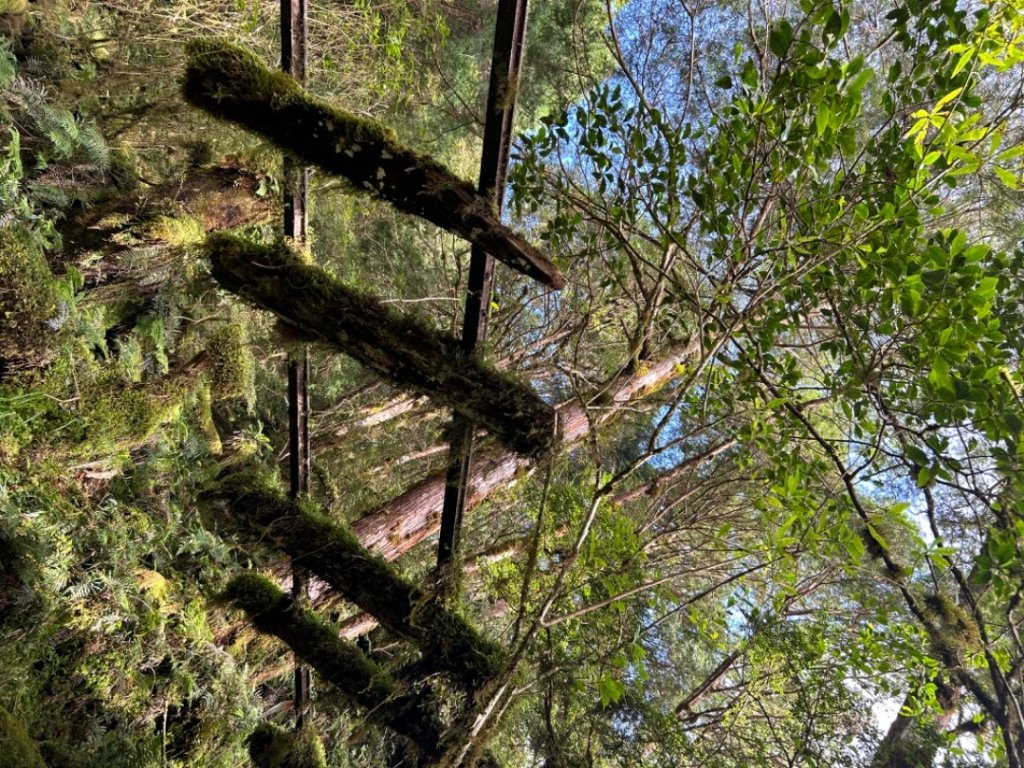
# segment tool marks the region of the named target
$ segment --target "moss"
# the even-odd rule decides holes
[[[368,717],[374,722],[392,728],[424,749],[433,749],[438,742],[440,729],[420,695],[402,692],[388,674],[370,660],[353,644],[338,637],[337,629],[308,611],[301,609],[270,580],[253,573],[246,573],[235,577],[221,595],[221,600],[245,611],[251,621],[260,631],[273,635],[289,645],[296,654],[316,670],[318,674],[354,703],[368,710]]]
[[[271,723],[261,723],[248,740],[249,753],[255,768],[326,768],[326,754],[322,743],[316,731],[310,726],[306,725],[296,731],[289,731]]]
[[[163,426],[178,418],[186,402],[198,386],[198,375],[206,364],[201,359],[180,368],[170,375],[161,379],[131,384],[115,371],[103,373],[92,381],[78,381],[82,395],[65,409],[52,404],[46,418],[49,428],[38,431],[41,449],[71,456],[94,456],[128,451],[147,441]]]
[[[258,528],[306,568],[327,581],[347,599],[372,615],[392,632],[415,643],[423,654],[423,667],[435,672],[448,674],[468,689],[477,689],[504,669],[505,657],[500,646],[487,639],[456,613],[439,605],[421,590],[405,581],[378,555],[367,550],[350,531],[327,520],[312,501],[290,501],[281,490],[252,490],[233,480],[232,509]]]
[[[149,239],[161,241],[172,246],[181,247],[202,243],[206,233],[203,223],[193,216],[175,216],[159,215],[146,228],[146,235]]]
[[[280,476],[276,471],[257,461],[249,460],[240,463],[238,467],[219,479],[216,487],[211,494],[222,495],[226,497],[237,498],[246,494],[265,494],[273,496],[283,494],[284,490]]]
[[[554,409],[538,397],[528,385],[461,354],[459,342],[451,336],[435,331],[413,315],[401,313],[372,296],[349,288],[316,267],[308,264],[284,241],[264,246],[233,235],[215,234],[206,241],[214,278],[225,288],[274,313],[312,341],[326,341],[384,377],[429,396],[486,429],[515,451],[535,456],[547,453],[554,446],[556,418]]]
[[[27,12],[28,8],[27,0],[0,0],[0,14],[23,14]]]
[[[0,377],[8,370],[34,366],[37,359],[46,355],[45,350],[53,338],[59,316],[57,296],[52,276],[43,253],[29,231],[15,227],[0,228]]]
[[[187,62],[185,92],[187,98],[202,107],[207,106],[204,96],[217,101],[241,95],[256,101],[265,101],[275,109],[297,104],[313,105],[331,116],[335,121],[337,128],[353,141],[373,140],[390,142],[396,139],[395,131],[377,122],[363,118],[309,96],[294,78],[278,70],[268,67],[251,51],[220,38],[199,38],[186,43]]]
[[[223,41],[204,39],[190,43],[184,90],[187,100],[212,114],[254,130],[306,162],[347,180],[355,189],[363,189],[390,203],[399,210],[425,219],[484,248],[493,257],[547,285],[560,289],[566,282],[548,258],[524,238],[503,225],[490,199],[478,194],[475,187],[440,164],[398,143],[387,129],[309,96],[292,78],[267,67],[253,54]]]
[[[185,400],[191,394],[193,382],[175,377],[127,387],[116,378],[84,398],[78,410],[83,418],[79,426],[81,439],[78,453],[96,453],[129,449],[146,441],[162,426],[179,416]]]
[[[929,631],[933,648],[941,657],[959,660],[964,654],[979,650],[982,646],[980,631],[977,624],[967,611],[944,594],[939,593],[925,595],[924,602],[931,624]]]
[[[217,400],[235,397],[244,398],[248,404],[255,400],[255,361],[250,348],[248,335],[243,324],[236,322],[224,324],[211,338],[208,348],[212,361],[209,377],[211,388],[211,395]]]
[[[234,578],[220,595],[219,600],[233,605],[240,608],[253,615],[259,615],[265,612],[280,609],[290,603],[281,590],[271,580],[254,573],[244,573]]]
[[[197,390],[197,416],[200,428],[207,441],[207,449],[211,455],[218,456],[223,452],[223,444],[219,433],[214,422],[212,412],[212,403],[209,385],[203,384]]]
[[[31,739],[23,724],[7,710],[0,705],[0,768],[47,768],[35,741]]]
[[[248,749],[254,768],[279,768],[288,750],[291,732],[273,723],[265,722],[259,725],[250,736],[247,743]]]

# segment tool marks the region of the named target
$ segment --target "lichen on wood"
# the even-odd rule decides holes
[[[473,186],[438,163],[399,144],[391,130],[313,98],[290,76],[265,66],[253,53],[222,40],[203,38],[188,43],[184,95],[193,104],[215,115],[254,130],[305,161],[347,179],[353,186],[385,200],[404,212],[419,216],[478,245],[503,263],[551,287],[562,288],[566,280],[545,255],[501,222],[493,206]]]
[[[503,670],[506,663],[504,652],[497,644],[485,638],[459,615],[436,604],[423,591],[404,580],[384,560],[361,545],[350,531],[326,519],[311,502],[296,502],[269,484],[256,473],[242,471],[224,478],[216,495],[227,501],[234,516],[241,518],[310,571],[326,581],[344,597],[374,617],[391,632],[416,644],[422,653],[421,667],[429,673],[444,673],[469,690],[476,690]]]
[[[245,573],[233,578],[221,596],[223,601],[244,611],[256,628],[283,641],[324,679],[354,703],[367,710],[369,719],[404,736],[425,751],[435,750],[440,740],[441,728],[421,696],[401,689],[386,671],[374,663],[353,644],[338,637],[336,630],[313,614],[300,608],[270,580],[255,573]]]
[[[300,255],[284,241],[263,246],[233,235],[215,234],[206,241],[213,275],[222,287],[275,314],[312,341],[326,341],[398,385],[407,386],[454,410],[482,427],[518,453],[537,456],[547,453],[554,445],[556,417],[554,409],[538,397],[529,386],[463,355],[455,338],[434,331],[415,318],[400,313],[375,298],[346,287],[319,268],[305,263]]]

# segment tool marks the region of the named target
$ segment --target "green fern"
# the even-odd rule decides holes
[[[111,163],[111,152],[110,147],[94,123],[89,122],[79,125],[78,140],[84,154],[88,161],[102,171],[109,170]]]
[[[83,160],[101,173],[111,168],[111,149],[94,122],[78,119],[67,108],[52,102],[45,87],[38,81],[19,73],[17,62],[11,53],[8,45],[0,45],[0,117],[9,117],[12,109],[23,114],[26,119],[19,120],[26,135],[40,139],[49,145],[49,151],[37,151],[38,168],[43,169],[55,163],[65,163]],[[59,199],[69,195],[57,195],[48,189],[42,189],[41,194],[52,199],[43,199],[44,204],[56,205],[67,204]],[[77,195],[70,195],[74,199],[79,199]]]
[[[4,40],[0,45],[0,89],[7,88],[17,74],[17,61],[10,47],[9,41]]]
[[[56,151],[55,159],[68,160],[72,158],[79,144],[79,126],[73,115],[67,110],[42,102],[36,102],[36,111],[32,115],[42,136],[50,142]]]

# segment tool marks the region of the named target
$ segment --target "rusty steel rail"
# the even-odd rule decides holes
[[[290,495],[295,498],[308,492],[309,464],[310,460],[308,419],[309,409],[308,385],[309,371],[308,348],[304,347],[301,352],[290,354],[287,365],[288,382]],[[281,50],[281,69],[301,83],[305,82],[307,57],[307,0],[280,0]],[[306,243],[308,231],[308,169],[286,156],[283,165],[283,188],[284,234],[298,243]],[[311,674],[309,668],[297,662],[294,673],[294,703],[297,728],[303,725],[311,698]],[[292,597],[297,601],[305,600],[308,590],[308,577],[303,568],[293,561]]]
[[[525,37],[528,0],[499,0],[495,32],[478,187],[479,193],[493,202],[499,214],[502,209],[514,118],[515,96],[517,92]],[[457,549],[465,506],[474,444],[474,424],[457,414],[451,424],[451,439],[437,558],[439,583],[443,586],[453,557]],[[473,245],[471,253],[461,346],[462,353],[469,356],[486,338],[495,264],[493,258],[481,247]]]

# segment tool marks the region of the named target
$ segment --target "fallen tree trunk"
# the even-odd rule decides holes
[[[352,530],[364,546],[379,553],[387,560],[395,560],[438,530],[445,489],[445,476],[443,472],[427,478],[392,500],[353,523]],[[650,364],[637,373],[623,374],[611,382],[597,399],[606,406],[589,410],[576,401],[565,402],[558,409],[562,450],[571,450],[590,434],[592,428],[610,422],[631,402],[659,388],[678,375],[677,366],[690,360],[699,351],[698,343],[694,341],[674,351],[661,361]],[[499,447],[478,452],[473,461],[470,474],[466,508],[470,509],[483,501],[494,491],[530,473],[536,462]]]
[[[364,190],[406,212],[425,219],[470,241],[512,268],[558,290],[566,283],[559,271],[540,251],[502,224],[493,206],[470,185],[436,162],[399,144],[391,133],[379,125],[312,98],[293,78],[265,66],[253,53],[221,40],[202,39],[189,42],[184,94],[191,103],[217,117],[230,120],[263,135],[302,160],[350,181],[356,190]]]
[[[536,456],[549,452],[555,441],[555,412],[524,383],[490,369],[461,353],[457,339],[434,331],[413,318],[398,313],[376,299],[347,288],[320,269],[305,263],[285,242],[267,246],[219,233],[206,241],[214,276],[221,286],[260,307],[272,311],[310,341],[326,341],[393,382],[424,393],[489,431],[515,451]]]
[[[428,714],[432,709],[422,697],[403,691],[386,671],[371,661],[353,644],[339,638],[336,630],[310,613],[302,610],[270,580],[252,573],[234,578],[222,595],[225,602],[244,611],[257,629],[280,639],[348,699],[367,710],[369,719],[379,725],[390,728],[410,740],[428,755],[436,752],[441,738],[442,727],[439,722]]]
[[[377,555],[367,550],[345,529],[310,511],[307,504],[288,499],[283,493],[266,487],[259,477],[247,472],[239,472],[225,479],[220,491],[212,495],[227,501],[233,516],[241,518],[292,557],[293,561],[325,580],[342,596],[376,618],[389,631],[416,644],[422,653],[421,667],[431,674],[447,674],[469,690],[475,690],[502,671],[505,661],[501,648],[483,637],[461,617],[432,601],[429,595],[402,579]]]

